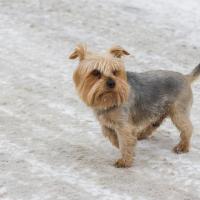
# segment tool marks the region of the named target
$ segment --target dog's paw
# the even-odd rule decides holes
[[[178,154],[185,153],[189,152],[189,145],[188,145],[184,143],[180,143],[173,148],[173,152]]]
[[[119,159],[115,162],[114,166],[117,168],[128,168],[132,166],[132,161],[127,161],[123,159]]]

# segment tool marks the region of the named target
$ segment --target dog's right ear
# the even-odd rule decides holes
[[[69,59],[74,59],[79,58],[80,61],[84,59],[86,55],[87,51],[87,49],[86,45],[80,44],[78,45],[77,46],[74,51],[70,54]]]

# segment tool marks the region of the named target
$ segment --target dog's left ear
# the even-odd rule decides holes
[[[126,55],[130,55],[127,51],[120,46],[116,46],[112,47],[109,51],[114,57],[122,58],[121,57]]]
[[[86,55],[87,51],[87,49],[86,45],[80,44],[78,45],[77,46],[74,51],[70,54],[69,59],[74,59],[79,58],[80,61],[84,59]]]

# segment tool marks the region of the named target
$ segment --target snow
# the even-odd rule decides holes
[[[200,200],[200,81],[193,85],[194,101],[191,117],[194,125],[194,132],[190,154],[174,155],[171,150],[178,141],[178,132],[168,119],[149,140],[139,142],[136,149],[137,153],[133,167],[128,169],[118,169],[113,166],[114,161],[121,155],[102,135],[98,123],[90,110],[79,99],[72,82],[72,75],[77,63],[70,61],[67,57],[78,42],[86,42],[91,49],[105,51],[114,44],[120,44],[132,54],[125,59],[127,69],[134,71],[143,71],[155,69],[169,69],[188,74],[200,61],[200,25],[199,0],[170,0],[166,1],[158,0],[136,0],[132,1],[116,0],[83,0],[77,1],[57,0],[0,0],[0,122],[0,200],[77,200],[81,199],[96,200],[153,200],[157,199],[178,200]]]

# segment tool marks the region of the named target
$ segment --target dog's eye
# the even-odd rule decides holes
[[[112,72],[114,76],[117,76],[119,73],[119,71],[117,70],[115,70]]]
[[[92,73],[92,75],[96,77],[101,78],[101,72],[98,70],[93,70]]]

